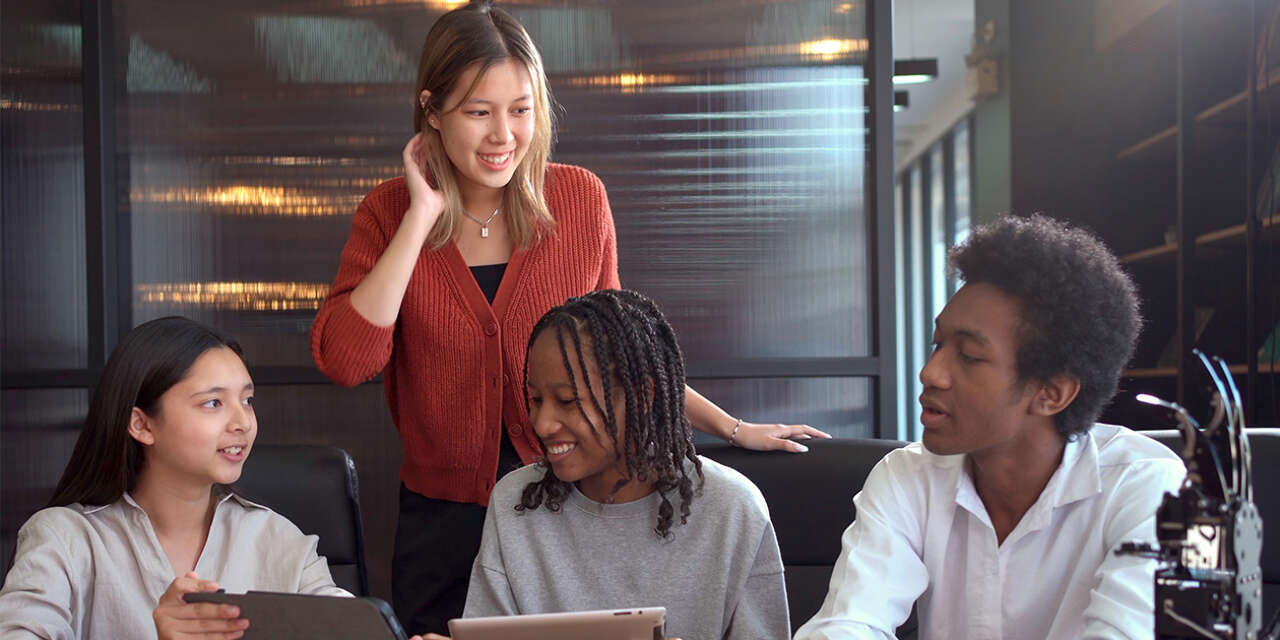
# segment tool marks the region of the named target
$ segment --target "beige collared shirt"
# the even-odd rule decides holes
[[[19,530],[16,558],[0,592],[0,639],[9,640],[36,638],[63,640],[82,638],[152,639],[157,637],[152,615],[159,598],[176,576],[146,514],[128,494],[111,505],[55,507],[38,511]],[[316,553],[317,536],[305,535],[286,518],[262,506],[224,492],[219,496],[208,538],[194,569],[202,579],[214,580],[229,593],[255,590],[344,596],[350,594],[334,585],[325,559]]]

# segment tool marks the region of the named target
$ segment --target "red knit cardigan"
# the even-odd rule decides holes
[[[553,233],[529,249],[513,252],[491,307],[452,240],[438,251],[424,248],[411,277],[395,325],[382,327],[370,323],[351,306],[350,294],[374,266],[395,233],[410,203],[403,177],[387,181],[372,190],[358,208],[335,281],[311,328],[311,351],[319,370],[339,385],[354,386],[382,372],[385,395],[405,449],[399,477],[409,489],[428,497],[487,505],[498,464],[501,431],[505,423],[517,452],[527,464],[543,453],[529,422],[521,389],[527,340],[540,315],[571,297],[598,289],[619,288],[615,230],[605,190],[600,179],[582,167],[549,163],[544,196],[557,225]]]

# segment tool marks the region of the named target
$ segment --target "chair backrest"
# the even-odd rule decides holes
[[[840,536],[855,516],[852,498],[861,489],[869,472],[886,453],[907,443],[893,440],[834,439],[808,442],[809,452],[801,455],[753,452],[718,444],[699,446],[699,453],[741,471],[759,487],[769,506],[786,571],[788,599],[793,630],[815,615],[825,597],[833,567],[840,550]],[[1280,607],[1280,491],[1271,491],[1280,486],[1280,465],[1271,465],[1269,461],[1280,459],[1280,429],[1249,429],[1254,475],[1254,500],[1265,524],[1262,555],[1264,624]],[[1149,431],[1143,433],[1177,451],[1182,441],[1177,431]],[[899,637],[913,637],[915,626],[914,616],[898,630]]]
[[[292,521],[303,533],[318,536],[318,554],[325,556],[336,584],[357,596],[367,595],[368,589],[357,475],[354,462],[344,450],[334,447],[311,445],[255,445],[234,488],[244,497],[268,507]]]
[[[899,441],[867,439],[833,439],[808,442],[809,452],[799,455],[750,451],[721,444],[699,446],[700,454],[738,470],[754,482],[764,495],[777,536],[786,573],[787,593],[793,631],[816,614],[826,596],[833,567],[841,548],[841,535],[854,519],[853,496],[860,491],[869,472],[887,453],[906,444]]]

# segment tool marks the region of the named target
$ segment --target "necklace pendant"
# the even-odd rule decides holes
[[[480,220],[465,210],[461,212],[464,216],[477,224],[481,226],[481,238],[488,238],[489,234],[488,224],[493,221],[495,217],[499,214],[500,209],[495,209],[493,213],[486,220]]]

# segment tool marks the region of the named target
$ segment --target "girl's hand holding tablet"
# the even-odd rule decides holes
[[[241,637],[249,624],[248,620],[239,617],[239,606],[211,603],[188,603],[183,600],[183,594],[198,592],[214,592],[220,588],[216,582],[199,579],[196,572],[192,571],[174,580],[161,597],[153,614],[159,640],[185,640],[190,639],[213,640],[230,640]]]

